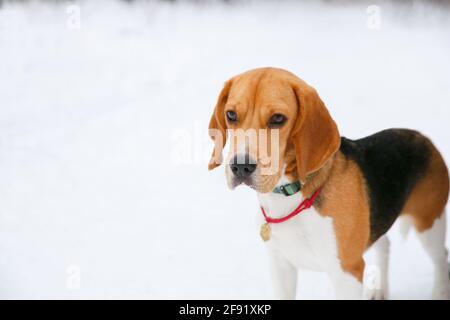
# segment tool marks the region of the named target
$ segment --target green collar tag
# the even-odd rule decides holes
[[[298,181],[295,182],[287,184],[277,187],[274,189],[273,190],[274,193],[283,194],[286,196],[290,196],[300,191],[301,189],[301,183]]]

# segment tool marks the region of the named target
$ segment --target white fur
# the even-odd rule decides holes
[[[388,278],[389,260],[390,242],[389,238],[385,234],[372,245],[371,249],[375,251],[375,265],[367,266],[364,290],[364,298],[372,300],[383,300],[388,298]]]
[[[404,214],[397,219],[397,223],[401,236],[404,239],[402,240],[406,240],[408,236],[410,230],[413,225],[413,220],[411,216]]]
[[[289,220],[279,224],[271,224],[271,239],[266,244],[269,255],[275,298],[280,299],[295,299],[296,295],[297,275],[298,269],[306,269],[326,272],[330,277],[335,289],[336,298],[341,299],[386,299],[388,295],[388,275],[390,242],[385,234],[370,247],[375,251],[375,266],[369,266],[366,272],[366,279],[364,296],[362,292],[362,284],[352,275],[343,271],[338,256],[336,238],[332,218],[322,216],[312,207]],[[440,218],[436,220],[430,229],[418,234],[420,241],[434,264],[434,276],[433,299],[450,299],[450,288],[448,254],[445,247],[446,225],[445,212]],[[258,193],[258,198],[261,206],[263,206],[268,216],[276,219],[287,215],[304,200],[300,192],[288,197],[280,194],[270,193]],[[402,231],[405,237],[410,227],[410,221],[402,217]],[[258,213],[258,228],[265,222],[263,215]],[[277,186],[290,182],[283,176]]]
[[[335,233],[332,218],[321,216],[313,207],[280,224],[271,224],[271,239],[266,242],[269,253],[273,281],[276,299],[295,299],[297,272],[299,268],[326,272],[334,285],[337,299],[358,299],[362,297],[362,285],[354,276],[343,271],[338,257]],[[300,192],[288,197],[274,193],[258,194],[260,204],[265,208],[267,215],[273,218],[277,218],[285,216],[301,203],[303,199]],[[264,217],[260,214],[258,220],[260,225],[265,222]],[[284,177],[280,181],[279,185],[289,183]]]
[[[430,257],[434,265],[434,281],[432,297],[434,299],[450,299],[450,288],[448,259],[448,253],[445,247],[446,227],[446,214],[445,213],[439,218],[435,220],[433,226],[427,230],[418,234],[420,240],[425,250]]]

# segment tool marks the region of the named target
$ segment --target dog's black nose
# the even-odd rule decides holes
[[[246,155],[236,155],[232,160],[230,163],[230,168],[233,173],[236,177],[241,179],[249,176],[256,170],[256,166],[257,166],[254,160],[250,158],[248,154],[244,154]]]

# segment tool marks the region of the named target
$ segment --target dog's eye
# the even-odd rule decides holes
[[[237,121],[237,114],[233,111],[227,111],[226,114],[227,118],[230,123],[233,123]]]
[[[280,127],[285,123],[287,119],[284,115],[280,114],[274,114],[269,120],[269,127]]]

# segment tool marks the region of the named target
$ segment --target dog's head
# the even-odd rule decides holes
[[[308,175],[320,169],[325,163],[340,147],[340,136],[335,123],[315,90],[290,72],[274,68],[262,68],[249,71],[234,77],[226,82],[220,94],[209,125],[210,136],[216,143],[209,165],[210,170],[222,164],[222,152],[228,137],[230,141],[230,149],[225,160],[227,181],[230,189],[244,183],[262,193],[270,192],[275,187],[283,172],[293,180],[305,181]]]

